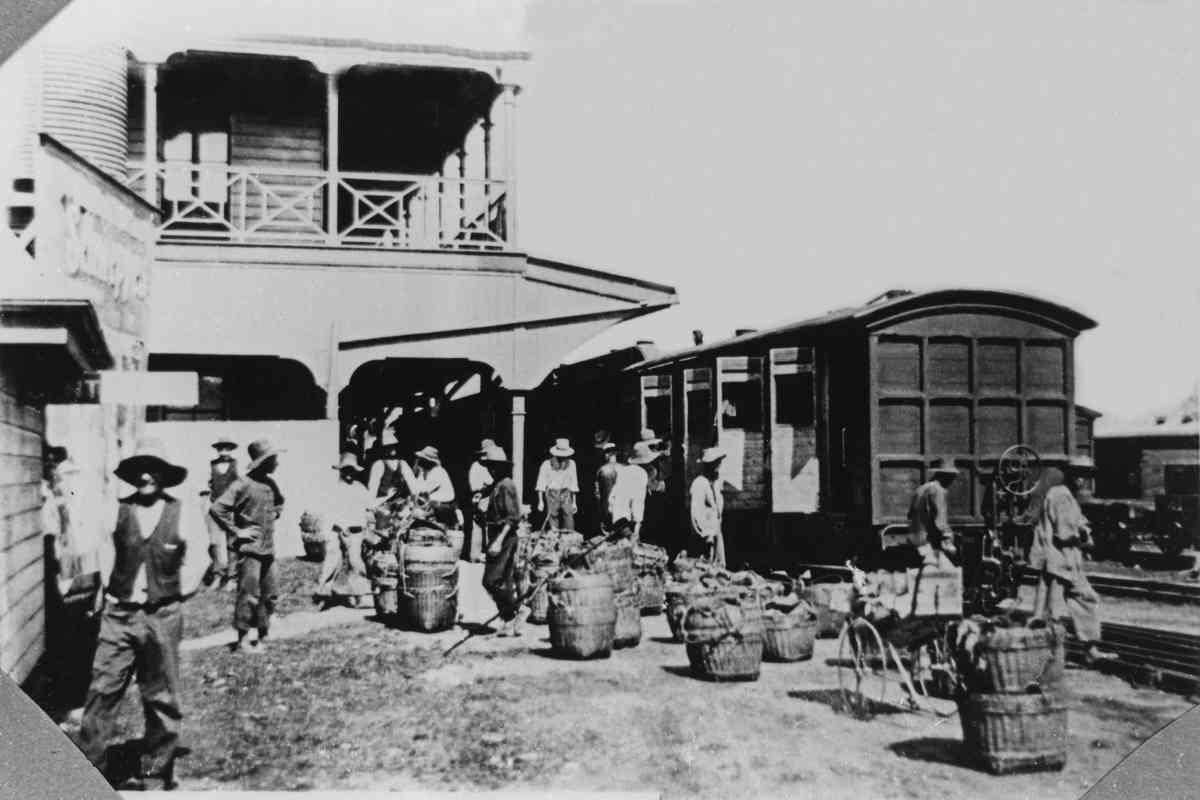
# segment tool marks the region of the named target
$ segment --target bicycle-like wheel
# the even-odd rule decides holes
[[[1006,449],[1000,457],[997,467],[997,474],[1005,492],[1014,496],[1026,496],[1032,493],[1041,478],[1042,468],[1040,457],[1036,451],[1024,444],[1017,444]]]
[[[838,680],[842,699],[847,709],[860,716],[869,713],[872,702],[882,704],[887,685],[886,672],[887,656],[882,637],[869,621],[860,618],[847,620],[840,632],[838,650]]]

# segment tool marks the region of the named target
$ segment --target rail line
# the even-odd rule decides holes
[[[1100,662],[1096,667],[1105,672],[1117,673],[1134,680],[1160,689],[1186,694],[1200,693],[1200,636],[1165,630],[1114,623],[1102,623],[1102,643],[1104,648],[1115,653],[1117,657],[1116,661]],[[1084,652],[1078,641],[1070,638],[1067,643],[1067,658],[1076,662],[1084,662]]]

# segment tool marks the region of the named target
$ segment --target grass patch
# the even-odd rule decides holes
[[[232,630],[232,623],[235,593],[210,588],[202,591],[184,605],[184,638],[193,638],[207,635],[223,630]],[[311,597],[320,571],[320,565],[297,558],[277,559],[278,600],[277,613],[285,615],[314,608]]]

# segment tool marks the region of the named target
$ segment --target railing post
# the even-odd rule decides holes
[[[516,191],[517,187],[516,148],[517,98],[520,91],[518,86],[506,83],[503,87],[503,99],[505,111],[505,133],[506,157],[505,218],[506,222],[505,239],[508,249],[515,249],[518,243],[517,230],[517,206]]]
[[[455,238],[464,234],[467,225],[466,206],[466,152],[465,147],[460,147],[456,153],[458,160],[459,190],[459,222],[458,226],[459,230]]]
[[[338,81],[336,72],[332,70],[326,74],[327,104],[326,159],[328,176],[326,210],[327,243],[331,245],[339,244],[339,190],[340,186],[339,163],[339,130],[340,110]]]
[[[152,206],[159,207],[158,191],[157,158],[158,138],[158,105],[157,101],[158,63],[146,62],[142,64],[144,87],[144,118],[143,122],[145,175],[143,180],[142,195]]]

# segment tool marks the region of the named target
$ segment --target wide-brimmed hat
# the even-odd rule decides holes
[[[640,433],[640,442],[646,443],[652,445],[661,443],[662,439],[658,437],[652,429],[648,428],[643,428]]]
[[[211,447],[215,449],[217,448],[226,447],[232,449],[236,449],[239,445],[228,436],[224,435],[220,436],[212,443]]]
[[[356,455],[352,452],[342,452],[339,463],[332,468],[340,471],[350,469],[360,473],[363,469]]]
[[[597,449],[598,449],[603,453],[605,453],[616,450],[617,448],[616,444],[610,441],[607,441],[596,445]]]
[[[492,439],[486,438],[481,440],[481,444],[476,452],[476,455],[481,457],[490,451],[490,449],[496,446],[496,442]]]
[[[554,456],[566,458],[572,456],[575,451],[571,446],[569,440],[565,438],[558,438],[553,446],[549,449],[549,453]]]
[[[713,464],[721,461],[727,457],[727,453],[720,448],[716,447],[710,447],[704,449],[699,459],[699,463],[704,464]]]
[[[593,438],[595,448],[603,449],[611,445],[615,446],[611,440],[611,436],[607,430],[600,429],[595,432]]]
[[[420,459],[439,465],[441,464],[439,452],[435,447],[428,445],[415,452],[415,456]]]
[[[176,486],[183,482],[188,474],[184,467],[172,464],[166,459],[163,444],[159,439],[145,438],[138,441],[134,454],[122,460],[114,471],[115,475],[131,485],[135,485],[142,474],[148,473],[156,476],[160,487],[165,488]]]
[[[632,452],[629,458],[629,464],[641,465],[653,463],[653,462],[664,456],[661,452],[654,450],[649,441],[641,441],[633,445]]]
[[[287,451],[275,448],[269,440],[265,439],[260,439],[252,442],[247,446],[247,452],[251,460],[247,468],[247,472],[252,472],[262,465],[266,460]]]
[[[931,466],[931,475],[935,476],[940,474],[944,475],[957,476],[959,472],[952,458],[936,459]]]
[[[1076,455],[1071,458],[1068,464],[1068,471],[1076,473],[1093,473],[1097,471],[1096,464],[1090,456],[1082,455]]]
[[[504,449],[493,442],[486,451],[481,453],[480,460],[485,463],[511,464]]]

